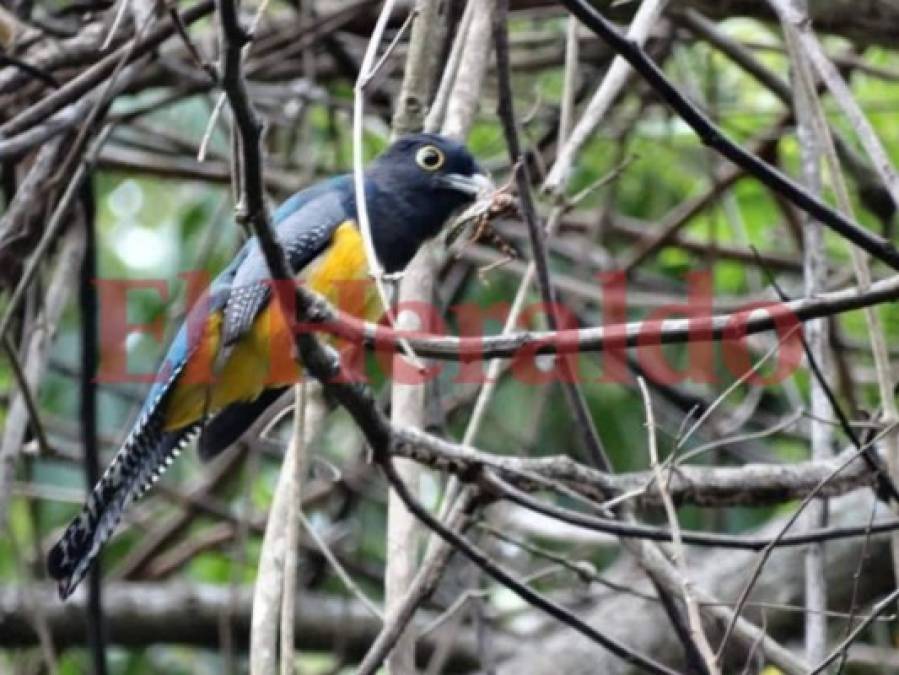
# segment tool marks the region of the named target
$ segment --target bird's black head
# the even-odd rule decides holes
[[[422,133],[401,138],[395,142],[369,166],[366,172],[366,202],[375,248],[383,266],[388,272],[403,269],[423,242],[438,233],[453,212],[470,203],[480,194],[492,188],[492,184],[484,174],[467,148],[461,143],[439,135]]]

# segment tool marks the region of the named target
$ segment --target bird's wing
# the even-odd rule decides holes
[[[328,245],[334,232],[340,224],[354,217],[347,208],[347,196],[351,187],[347,176],[327,182],[331,189],[322,190],[289,213],[282,213],[276,227],[276,237],[284,250],[292,270],[297,274],[323,252]],[[222,347],[226,348],[241,338],[252,325],[261,310],[269,301],[272,289],[269,270],[258,242],[254,239],[249,242],[246,257],[237,269],[230,286],[230,292],[224,311],[221,338]]]
[[[193,305],[166,353],[154,385],[146,398],[142,413],[155,408],[170,388],[181,369],[200,345],[200,338],[208,318],[218,313],[223,313],[220,344],[223,348],[234,342],[249,329],[254,319],[269,300],[270,290],[268,269],[255,238],[250,238],[210,286],[209,292]],[[295,271],[301,269],[325,247],[334,228],[333,221],[347,217],[339,196],[352,187],[349,177],[341,176],[318,184],[297,193],[283,203],[272,217],[277,237],[287,252],[290,264]]]

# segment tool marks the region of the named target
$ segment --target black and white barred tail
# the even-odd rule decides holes
[[[162,416],[158,400],[156,405],[139,421],[89,496],[81,512],[70,524],[59,541],[50,551],[47,564],[49,575],[57,581],[60,596],[63,600],[70,595],[84,577],[103,546],[112,534],[129,504],[140,497],[160,476],[199,429],[199,424],[172,431],[163,430]]]

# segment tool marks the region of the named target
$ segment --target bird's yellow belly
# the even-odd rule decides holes
[[[272,298],[255,320],[252,326],[234,345],[222,363],[218,364],[222,316],[219,311],[209,316],[200,343],[202,347],[196,350],[167,398],[165,429],[170,430],[190,425],[232,403],[253,400],[265,389],[286,386],[299,381],[302,372],[293,356],[293,336],[291,328],[295,323],[286,320],[276,299]],[[381,312],[380,303],[374,286],[370,280],[360,231],[352,222],[346,222],[336,229],[331,244],[326,251],[302,270],[297,278],[343,311],[371,321],[379,319]]]

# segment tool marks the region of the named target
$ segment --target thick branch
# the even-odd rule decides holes
[[[678,645],[665,615],[655,604],[624,593],[604,593],[597,588],[593,609],[581,610],[594,626],[618,636],[639,635],[642,648],[654,655],[669,660],[678,654]],[[621,675],[637,672],[619,661],[597,653],[590,643],[567,632],[559,632],[524,646],[499,669],[502,675],[524,672],[534,675],[546,675],[562,672],[600,672],[606,675]],[[801,613],[778,609],[786,603],[802,602],[804,548],[777,551],[766,566],[754,590],[751,603],[777,603],[752,612],[757,616],[764,612],[767,633],[777,638],[795,633],[801,626]],[[724,602],[730,602],[740,592],[753,565],[754,553],[729,551],[725,553],[698,556],[691,561],[698,588]],[[852,584],[848,583],[858,563],[858,543],[845,541],[829,544],[826,572],[832,593],[829,609],[846,611]],[[887,537],[874,537],[871,546],[871,558],[861,579],[859,601],[863,603],[892,587]],[[862,492],[832,501],[831,517],[834,525],[843,525],[866,521],[870,514],[872,496]],[[647,591],[645,584],[635,583],[632,560],[623,559],[607,570],[606,578],[636,591]],[[725,662],[724,671],[737,673],[742,671],[747,650],[741,648],[728,654],[734,660]],[[753,534],[769,538],[783,527],[784,519],[777,519]],[[886,516],[886,508],[880,508],[879,516]]]
[[[711,507],[734,506],[764,506],[802,498],[828,477],[833,475],[821,492],[822,496],[841,495],[872,483],[874,475],[861,459],[854,460],[839,473],[835,473],[856,451],[850,450],[832,459],[785,464],[747,464],[741,467],[680,466],[671,473],[666,489],[677,503]],[[536,483],[528,475],[563,483],[586,497],[600,501],[611,499],[636,490],[645,490],[634,498],[641,506],[656,507],[662,504],[650,471],[613,474],[594,469],[579,463],[564,455],[536,458],[491,454],[450,442],[413,429],[399,429],[394,451],[397,456],[411,458],[435,469],[463,476],[470,475],[481,467],[493,469],[509,481],[523,488],[532,489]]]
[[[235,625],[233,634],[245,648],[249,632],[253,588],[239,588],[233,596],[230,587],[198,584],[156,584],[114,583],[106,586],[104,593],[104,606],[108,619],[110,643],[125,646],[145,646],[157,643],[185,644],[215,649],[219,644],[222,617],[233,611]],[[317,596],[304,591],[304,597],[296,616],[295,631],[298,646],[306,650],[331,652],[339,643],[349,658],[360,658],[380,629],[380,621],[358,602]],[[34,588],[34,597],[45,616],[55,643],[60,646],[83,645],[86,616],[84,592],[78,592],[66,603],[59,603],[54,588]],[[6,648],[37,645],[37,637],[30,622],[32,608],[27,605],[26,596],[19,587],[0,587],[0,645]],[[476,643],[471,634],[456,636],[452,661],[454,668],[471,668],[477,665]],[[421,639],[420,643],[425,653],[433,651],[437,636]],[[435,618],[425,613],[421,618],[420,628]]]
[[[470,362],[481,359],[512,358],[526,348],[537,354],[595,352],[649,345],[741,339],[746,336],[780,328],[784,336],[794,322],[838,314],[899,299],[899,275],[873,283],[864,293],[855,287],[783,303],[774,303],[767,309],[686,319],[669,319],[662,322],[633,322],[581,329],[568,329],[557,331],[528,331],[481,337],[464,337],[429,335],[404,335],[417,354],[440,359]],[[336,335],[356,343],[362,343],[382,349],[399,350],[396,332],[335,311],[327,302],[304,289],[299,289],[297,298],[309,322],[304,328]]]

